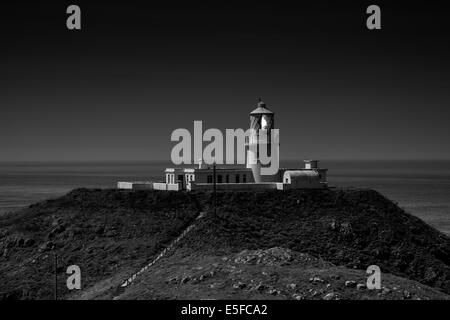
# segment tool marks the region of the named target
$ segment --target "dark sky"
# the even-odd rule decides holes
[[[450,159],[450,51],[449,12],[440,1],[395,1],[395,5],[386,1],[313,1],[293,3],[218,1],[186,1],[182,4],[165,0],[166,5],[148,5],[149,1],[95,2],[39,2],[1,5],[0,34],[0,161],[33,160],[137,160],[170,159],[170,133],[177,128],[193,129],[193,120],[203,120],[204,128],[248,128],[248,115],[260,96],[276,114],[276,127],[280,129],[281,157],[285,159],[416,159],[431,158]],[[382,30],[370,31],[365,27],[366,9],[369,4],[379,4],[382,11]],[[66,30],[66,7],[77,3],[82,9],[82,31]]]

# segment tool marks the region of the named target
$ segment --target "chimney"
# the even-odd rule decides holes
[[[316,160],[304,160],[305,168],[305,169],[309,169],[309,170],[313,169],[317,169],[319,168],[318,163],[320,161]]]

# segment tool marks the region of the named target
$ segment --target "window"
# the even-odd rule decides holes
[[[208,175],[207,178],[207,183],[213,183],[212,175]]]
[[[269,121],[270,121],[268,116],[267,115],[263,115],[261,119],[261,129],[266,130],[270,129],[269,128]]]
[[[246,176],[244,173],[243,178],[243,183],[246,183]]]
[[[236,174],[236,183],[240,183],[240,178],[239,174]]]
[[[218,180],[217,182],[220,183],[222,183],[222,175],[219,175],[217,176]]]
[[[226,183],[229,183],[229,175],[226,175]]]

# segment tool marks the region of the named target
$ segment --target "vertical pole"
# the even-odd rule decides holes
[[[216,214],[216,207],[217,203],[216,196],[216,165],[214,162],[213,169],[213,182],[214,198],[214,214]]]
[[[55,251],[54,254],[54,300],[56,300],[58,299],[57,284],[57,255]]]

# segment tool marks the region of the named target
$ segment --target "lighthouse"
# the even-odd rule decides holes
[[[268,109],[265,103],[260,98],[257,105],[257,108],[250,112],[250,133],[248,137],[246,145],[247,149],[247,156],[246,167],[252,170],[255,183],[258,183],[266,181],[273,181],[273,176],[261,176],[261,168],[263,165],[260,160],[261,145],[265,145],[267,151],[267,156],[271,156],[271,139],[272,129],[274,129],[274,112]],[[260,135],[260,130],[266,130],[268,135]]]
[[[274,128],[274,114],[260,98],[256,107],[250,114],[250,128],[245,131],[241,129],[229,130],[233,133],[231,141],[238,140],[239,166],[233,166],[233,163],[222,164],[218,167],[205,164],[200,158],[198,167],[181,167],[165,168],[165,181],[153,182],[148,181],[134,182],[118,181],[118,189],[130,189],[134,190],[147,189],[173,191],[214,190],[227,191],[250,190],[277,190],[300,189],[318,189],[327,188],[327,169],[319,167],[319,160],[305,160],[302,168],[297,166],[288,168],[279,168],[279,130]],[[243,151],[246,156],[245,162],[246,168],[241,167]],[[195,121],[194,123],[194,137],[195,135]],[[234,143],[230,146],[235,147]]]

